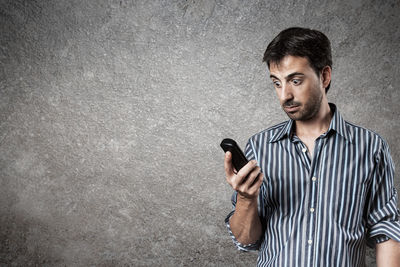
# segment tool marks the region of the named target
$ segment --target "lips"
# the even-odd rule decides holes
[[[301,107],[297,105],[293,105],[295,106],[285,106],[284,108],[287,112],[292,113],[290,112],[295,112]]]

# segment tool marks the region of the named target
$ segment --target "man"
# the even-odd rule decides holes
[[[326,36],[319,31],[301,28],[290,28],[281,32],[268,46],[264,55],[280,104],[290,119],[252,136],[246,146],[245,153],[250,162],[237,173],[231,162],[231,153],[226,153],[224,162],[227,181],[235,191],[232,197],[234,208],[225,221],[233,241],[240,250],[259,250],[258,266],[365,266],[365,245],[376,246],[377,266],[400,266],[400,225],[396,191],[393,185],[394,168],[387,143],[376,133],[345,121],[334,104],[328,103],[327,94],[330,87],[332,67],[330,42]]]

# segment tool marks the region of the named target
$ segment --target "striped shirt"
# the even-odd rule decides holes
[[[256,159],[265,177],[258,198],[258,210],[264,233],[256,244],[240,244],[230,230],[229,219],[234,212],[237,192],[232,195],[233,210],[224,221],[237,249],[247,251],[258,250],[258,266],[364,266],[366,245],[373,247],[377,243],[392,239],[400,242],[400,230],[399,211],[397,207],[397,194],[393,184],[394,167],[387,143],[377,134],[369,130],[352,124],[344,120],[333,103],[329,103],[333,115],[328,131],[317,138],[312,160],[306,147],[293,131],[294,121],[289,120],[265,130],[251,137],[246,145],[245,154],[249,160]]]

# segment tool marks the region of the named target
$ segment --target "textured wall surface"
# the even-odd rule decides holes
[[[267,45],[278,32],[289,26],[304,26],[322,30],[331,39],[333,51],[333,82],[327,98],[336,103],[345,119],[379,132],[389,143],[395,163],[400,164],[399,122],[400,104],[400,52],[399,1],[319,1],[219,1],[176,0],[172,1],[150,1],[104,0],[98,1],[0,0],[0,265],[29,266],[121,266],[193,266],[250,266],[256,263],[256,254],[236,252],[222,221],[230,210],[231,189],[225,180],[222,151],[218,146],[223,137],[233,137],[243,147],[249,137],[259,131],[287,119],[280,107],[261,57]],[[368,266],[374,266],[374,251],[368,250]],[[394,183],[399,191],[400,183],[398,174]]]

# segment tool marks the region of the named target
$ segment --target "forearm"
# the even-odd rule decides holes
[[[377,267],[400,267],[400,243],[395,241],[391,239],[387,241],[383,242],[376,245],[376,257]]]
[[[236,240],[242,244],[251,244],[257,242],[260,238],[262,234],[262,227],[257,208],[257,198],[250,200],[242,200],[238,194],[235,212],[230,219],[230,228],[236,239]]]

